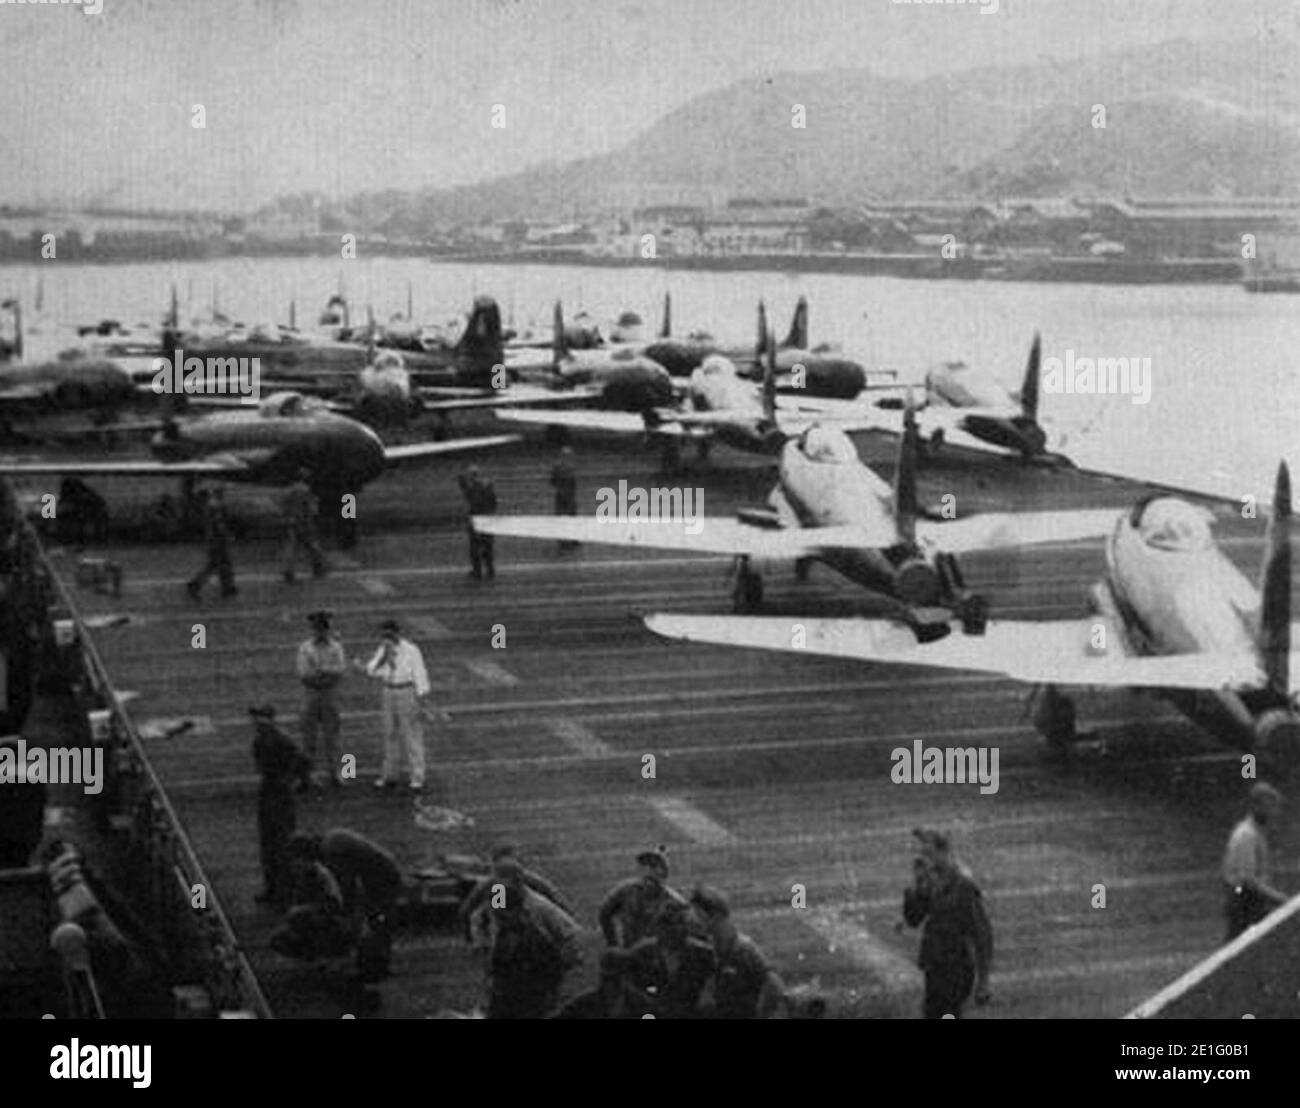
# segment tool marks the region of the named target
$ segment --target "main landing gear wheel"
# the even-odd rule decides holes
[[[1036,702],[1032,704],[1032,723],[1045,739],[1050,753],[1057,758],[1067,757],[1073,745],[1078,739],[1076,724],[1076,710],[1072,700],[1059,692],[1055,686],[1045,684],[1033,695]]]
[[[747,559],[743,559],[738,566],[735,585],[733,589],[733,606],[735,611],[740,614],[752,612],[762,604],[763,588],[761,576],[750,568]]]

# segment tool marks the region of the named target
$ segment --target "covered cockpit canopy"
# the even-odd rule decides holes
[[[1176,498],[1158,497],[1139,505],[1131,522],[1146,546],[1161,550],[1181,552],[1191,552],[1206,549],[1213,544],[1210,524],[1213,518],[1207,510]]]
[[[274,392],[264,398],[259,408],[259,414],[264,418],[291,418],[304,417],[327,409],[318,399],[304,396],[300,393],[290,391]]]
[[[955,407],[969,407],[992,408],[1005,407],[1009,400],[1005,390],[986,370],[973,368],[963,361],[951,361],[931,368],[926,375],[926,388],[932,399],[937,396],[942,402]]]
[[[727,376],[735,376],[737,372],[735,365],[730,359],[718,354],[711,354],[703,360],[699,368],[701,374],[708,377]]]
[[[815,462],[827,464],[850,464],[858,461],[857,452],[852,443],[844,433],[838,430],[820,425],[813,425],[802,435],[801,450],[808,459]]]

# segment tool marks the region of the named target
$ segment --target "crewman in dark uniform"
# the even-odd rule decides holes
[[[691,898],[691,903],[707,928],[717,961],[713,985],[713,1003],[709,1016],[721,1019],[742,1019],[769,1018],[784,1002],[786,987],[753,940],[739,931],[731,918],[729,904],[721,892],[708,888],[697,888]]]
[[[623,881],[608,893],[598,911],[599,926],[609,947],[631,947],[644,938],[654,935],[665,906],[671,903],[686,905],[686,899],[667,884],[669,869],[665,847],[660,846],[656,849],[644,851],[635,858],[641,872],[637,876]]]
[[[308,484],[309,472],[305,469],[299,471],[296,480],[287,488],[282,506],[287,529],[283,560],[283,578],[286,583],[293,584],[295,580],[295,564],[298,548],[302,547],[306,551],[314,577],[324,576],[326,568],[317,537],[317,502]]]
[[[24,766],[19,766],[18,780],[0,779],[0,869],[22,868],[28,865],[44,834],[44,819],[47,790],[43,782],[28,781]],[[0,747],[13,747],[10,757],[17,761],[19,735],[11,735],[0,738]]]
[[[471,466],[458,480],[469,509],[467,524],[471,565],[471,576],[480,581],[485,571],[489,579],[494,578],[494,536],[475,532],[472,516],[492,514],[497,511],[497,497],[491,481],[483,476],[477,466]]]
[[[266,705],[249,708],[255,730],[252,753],[261,780],[258,793],[258,821],[260,856],[263,875],[263,889],[255,898],[258,903],[266,903],[282,909],[288,906],[290,895],[290,878],[287,845],[296,825],[296,812],[293,784],[311,764],[293,739],[276,724],[274,707]]]
[[[948,837],[938,831],[916,830],[914,834],[922,844],[921,854],[914,861],[914,884],[904,892],[903,918],[910,927],[925,924],[918,961],[925,975],[924,1017],[935,1020],[949,1015],[959,1019],[963,1005],[973,992],[976,1004],[985,1004],[989,999],[988,978],[993,949],[992,933],[979,890],[969,873],[952,858]]]
[[[403,887],[402,872],[393,855],[378,844],[347,828],[335,828],[323,834],[298,833],[293,836],[290,847],[293,857],[323,862],[336,878],[343,896],[345,913],[360,923],[359,931],[369,931],[374,939],[374,949],[358,949],[358,960],[364,974],[377,979],[388,976],[391,954],[391,911]]]
[[[203,515],[207,560],[205,566],[186,586],[191,599],[198,600],[202,586],[214,573],[219,576],[222,597],[230,597],[237,593],[230,556],[230,533],[224,505],[224,495],[219,486],[207,490]]]
[[[655,934],[640,940],[629,948],[606,951],[601,963],[602,976],[621,975],[627,986],[622,993],[623,1014],[636,1017],[651,1015],[657,1018],[695,1018],[700,1016],[700,997],[717,968],[716,956],[708,940],[698,934],[690,906],[682,900],[670,900],[665,903],[658,917]],[[617,1007],[611,1015],[620,1014]]]
[[[517,860],[502,860],[497,891],[502,895],[487,912],[487,922],[491,935],[489,951],[489,995],[488,1018],[543,1018],[553,1011],[565,976],[581,959],[578,925],[566,912],[528,887],[521,878]]]
[[[577,480],[575,468],[572,461],[573,449],[566,445],[561,450],[560,456],[552,469],[550,479],[555,491],[555,515],[577,516]],[[573,541],[560,541],[559,546],[561,551],[576,548],[579,544]]]

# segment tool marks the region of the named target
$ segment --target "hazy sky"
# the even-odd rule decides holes
[[[81,202],[248,209],[288,191],[317,190],[331,196],[364,189],[458,184],[525,167],[540,160],[600,152],[621,145],[658,117],[698,93],[771,71],[863,66],[892,75],[919,75],[976,65],[1098,53],[1146,42],[1300,31],[1300,3],[1285,0],[999,0],[999,11],[985,15],[975,5],[900,4],[887,0],[158,0],[102,0],[103,13],[89,16],[76,6],[19,6],[0,0],[0,203]],[[194,104],[205,106],[206,128],[190,126]],[[505,105],[505,128],[491,127],[495,104]]]

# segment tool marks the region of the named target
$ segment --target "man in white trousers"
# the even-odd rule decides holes
[[[402,760],[402,750],[404,746],[410,773],[409,787],[412,792],[423,792],[425,777],[425,759],[423,730],[420,721],[420,699],[428,695],[430,687],[424,660],[418,646],[403,637],[397,620],[387,620],[380,627],[380,645],[364,670],[368,675],[382,682],[381,701],[381,720],[383,747],[383,763],[380,777],[375,782],[375,788],[394,788]]]

